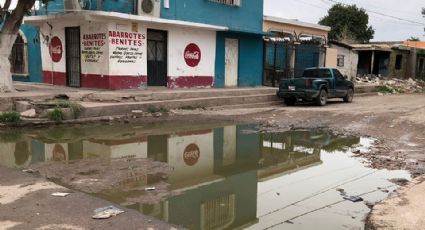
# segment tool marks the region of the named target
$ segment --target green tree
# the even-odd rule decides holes
[[[18,0],[17,4],[15,9],[11,9],[12,0],[5,0],[4,4],[0,4],[0,23],[2,26],[0,29],[0,92],[7,92],[14,91],[12,83],[12,76],[10,70],[10,64],[9,57],[11,53],[13,45],[15,41],[24,17],[25,15],[29,14],[36,0]]]
[[[359,8],[355,5],[347,5],[337,4],[328,10],[328,15],[323,18],[319,21],[319,24],[332,27],[329,33],[329,39],[350,42],[366,43],[373,39],[375,31],[369,24],[369,16],[364,9]]]
[[[406,40],[408,41],[419,41],[421,40],[417,37],[412,36],[408,39]]]

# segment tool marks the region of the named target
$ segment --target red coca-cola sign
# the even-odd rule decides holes
[[[193,43],[191,43],[187,45],[184,52],[184,58],[187,65],[191,67],[194,67],[198,65],[201,59],[201,51],[199,47],[195,44]]]
[[[61,40],[56,36],[52,38],[49,45],[49,51],[51,58],[53,62],[58,62],[61,60],[63,52],[63,48]]]
[[[189,166],[191,166],[195,165],[198,161],[200,157],[200,152],[199,147],[195,144],[189,144],[185,149],[183,155],[183,159],[185,163]]]

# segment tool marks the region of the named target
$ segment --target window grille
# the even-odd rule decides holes
[[[20,75],[24,75],[28,74],[27,71],[27,45],[24,41],[22,37],[18,35],[12,48],[12,50],[11,54],[9,58],[11,66],[11,73],[13,74]]]
[[[239,6],[241,5],[241,1],[243,0],[209,0],[209,1],[218,3],[228,5],[235,6]]]

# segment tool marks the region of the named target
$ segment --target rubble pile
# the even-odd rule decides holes
[[[425,92],[425,81],[421,80],[415,80],[411,78],[407,79],[402,79],[394,78],[388,79],[378,75],[364,75],[362,76],[357,76],[355,82],[358,85],[375,85],[380,93],[385,94],[409,93],[421,93]]]

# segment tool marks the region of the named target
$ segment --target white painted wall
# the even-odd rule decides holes
[[[81,25],[78,21],[65,21],[67,22],[59,21],[49,22],[50,26],[46,23],[43,23],[40,27],[40,40],[41,46],[42,62],[42,66],[44,71],[66,72],[66,64],[65,33],[65,27],[72,27]],[[50,40],[56,36],[61,40],[63,49],[62,55],[62,59],[57,63],[53,62],[50,56],[49,49]]]
[[[107,24],[103,23],[83,23],[80,28],[81,54],[81,73],[84,77],[85,74],[92,74],[109,75],[109,61],[108,28]],[[104,45],[100,44],[104,43]]]
[[[143,36],[142,40],[138,38],[134,39],[127,39],[127,42],[136,43],[140,42],[142,46],[134,45],[122,45],[112,44],[112,40],[116,39],[120,40],[122,38],[115,37],[111,37],[108,32],[109,48],[109,75],[118,75],[141,76],[147,76],[147,64],[146,31],[146,27],[140,23],[136,23],[134,28],[130,21],[128,22],[108,22],[108,30],[112,32],[125,32],[139,35],[139,34]],[[117,56],[115,52],[127,52],[118,49],[120,48],[128,49],[127,53],[132,51],[133,55],[127,55],[130,56],[137,56],[137,59],[126,59],[124,56],[120,61],[113,56]],[[132,60],[135,62],[129,63],[125,63],[126,60]],[[130,50],[131,48],[136,50]]]
[[[128,143],[117,145],[109,145],[87,141],[83,141],[83,154],[85,158],[88,157],[115,158],[113,159],[123,158],[127,158],[131,159],[136,158],[147,158],[147,142]]]
[[[178,136],[170,136],[168,140],[168,146],[172,146],[168,151],[168,164],[174,169],[173,173],[170,177],[170,181],[180,182],[194,180],[194,179],[208,176],[213,175],[214,165],[214,139],[212,131],[209,133],[196,135]],[[191,144],[195,144],[199,147],[200,155],[197,163],[191,166],[187,165],[183,159],[183,155],[186,147]]]
[[[172,77],[187,76],[214,76],[215,72],[215,63],[216,41],[216,31],[197,30],[184,28],[175,28],[169,28],[168,55],[168,76]],[[201,62],[195,67],[191,67],[186,64],[184,57],[184,51],[186,46],[191,43],[197,44],[201,51]]]

